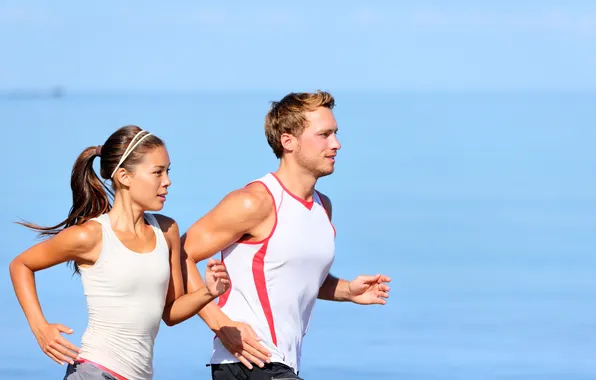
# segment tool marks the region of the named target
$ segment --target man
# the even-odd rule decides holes
[[[334,99],[328,92],[291,93],[278,102],[274,102],[265,119],[265,133],[269,144],[280,161],[278,170],[228,194],[214,209],[192,225],[182,239],[187,268],[187,286],[189,293],[203,284],[195,263],[209,258],[220,251],[231,280],[231,288],[215,302],[205,307],[199,314],[216,335],[211,363],[213,380],[242,379],[298,379],[302,340],[309,324],[312,310],[316,299],[353,302],[360,304],[386,304],[389,278],[381,275],[361,276],[350,282],[333,277],[329,272],[334,259],[335,229],[331,223],[332,205],[328,197],[315,190],[317,179],[333,173],[336,155],[341,146],[337,138],[337,125],[333,113]]]

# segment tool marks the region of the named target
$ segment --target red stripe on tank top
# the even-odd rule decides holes
[[[277,341],[273,317],[267,289],[264,268],[264,259],[267,252],[268,242],[267,240],[255,255],[253,259],[252,270],[257,294],[269,326],[273,344],[277,346]]]

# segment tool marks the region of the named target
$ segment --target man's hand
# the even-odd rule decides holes
[[[260,339],[256,334],[252,327],[247,324],[241,322],[227,321],[214,331],[226,349],[245,365],[249,369],[253,368],[251,362],[261,367],[264,367],[264,362],[269,363],[271,354],[263,345],[259,343]]]
[[[351,281],[348,286],[349,296],[350,301],[354,302],[354,303],[363,305],[380,304],[386,304],[385,298],[386,300],[389,296],[388,291],[389,293],[390,287],[386,284],[392,280],[389,277],[378,274],[375,276],[368,276],[362,275]]]

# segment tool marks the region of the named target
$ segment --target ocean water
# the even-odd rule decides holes
[[[335,93],[341,146],[334,175],[321,179],[318,188],[333,198],[338,254],[331,272],[345,278],[380,272],[392,276],[391,298],[386,306],[361,306],[319,301],[304,343],[302,375],[306,380],[347,379],[471,380],[492,379],[531,380],[596,380],[596,169],[596,157],[593,146],[596,139],[596,94],[582,93]],[[37,241],[33,233],[12,222],[22,219],[48,225],[65,217],[70,206],[69,174],[75,158],[86,146],[102,144],[111,132],[122,125],[136,124],[166,139],[172,163],[172,186],[163,213],[177,219],[182,231],[216,204],[226,193],[278,167],[263,135],[263,121],[269,101],[281,98],[283,93],[250,92],[197,94],[69,94],[61,99],[0,99],[0,119],[4,140],[0,153],[4,167],[0,222],[2,237],[0,299],[4,312],[0,314],[0,379],[59,379],[65,370],[41,353],[14,295],[8,273],[9,260]],[[155,347],[155,379],[208,379],[212,334],[198,317],[174,327],[162,325]],[[38,273],[37,282],[42,306],[49,321],[66,325],[76,330],[70,338],[77,345],[86,326],[86,307],[80,281],[65,264]]]

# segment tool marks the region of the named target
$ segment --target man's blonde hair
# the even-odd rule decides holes
[[[324,107],[332,110],[336,102],[330,93],[318,90],[316,93],[290,93],[278,102],[272,102],[271,107],[265,118],[265,134],[268,142],[277,158],[281,158],[284,149],[281,143],[281,137],[285,132],[297,137],[302,134],[307,125],[305,113],[314,111],[320,107]]]

